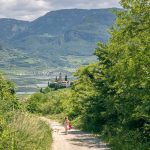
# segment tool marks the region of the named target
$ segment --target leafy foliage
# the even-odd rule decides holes
[[[0,149],[5,150],[11,150],[9,149],[16,150],[25,150],[34,149],[41,150],[45,149],[46,150],[50,148],[52,140],[51,133],[49,126],[38,118],[34,116],[32,116],[24,112],[23,107],[16,99],[14,85],[9,80],[5,79],[4,75],[0,74]]]
[[[56,95],[49,100],[52,102],[49,108],[59,108],[63,113],[68,115],[72,119],[74,124],[80,128],[101,133],[101,135],[107,139],[114,150],[143,150],[141,149],[148,150],[150,143],[150,91],[150,66],[149,68],[150,60],[150,30],[149,26],[150,22],[150,18],[149,14],[150,10],[149,0],[139,0],[135,1],[127,0],[122,0],[121,3],[126,10],[117,12],[117,19],[116,24],[111,31],[111,38],[107,44],[98,43],[95,53],[98,58],[98,62],[79,69],[75,74],[76,80],[74,81],[72,89],[67,89],[67,93],[63,90],[55,91]],[[52,111],[51,114],[58,114],[59,111],[56,112]],[[51,92],[46,94],[48,97],[48,94],[54,94]]]

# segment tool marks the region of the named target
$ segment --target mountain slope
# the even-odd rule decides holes
[[[31,22],[21,21],[10,19],[0,19],[0,43],[6,47],[8,47],[11,49],[17,49],[31,57],[31,58],[39,60],[43,67],[47,67],[68,66],[72,67],[72,64],[67,64],[66,59],[71,56],[91,56],[93,53],[96,46],[96,42],[99,41],[106,43],[109,38],[108,30],[112,25],[115,20],[115,16],[112,12],[112,9],[94,9],[90,10],[76,9],[67,9],[65,10],[59,10],[50,12],[43,16]]]
[[[18,20],[12,19],[8,19],[2,18],[4,19],[0,19],[0,30],[1,28],[0,33],[0,41],[5,41],[6,43],[6,41],[11,39],[18,34],[19,34],[24,31],[27,30],[29,22],[25,21]]]

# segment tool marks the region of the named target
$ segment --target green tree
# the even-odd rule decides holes
[[[78,118],[80,117],[83,126],[85,125],[91,128],[97,128],[97,126],[102,129],[104,134],[111,137],[115,137],[119,136],[122,137],[122,141],[126,139],[131,143],[128,149],[132,149],[139,146],[140,143],[145,144],[150,137],[149,131],[150,131],[150,99],[149,95],[150,91],[150,66],[149,68],[150,60],[150,30],[149,26],[150,22],[150,6],[148,0],[138,0],[134,1],[128,0],[122,0],[121,3],[125,10],[117,11],[117,18],[116,23],[110,32],[111,33],[111,37],[108,43],[104,44],[98,43],[98,47],[95,53],[98,57],[98,63],[91,65],[81,69],[76,73],[77,77],[77,81],[74,82],[73,91],[77,101],[72,100],[74,110],[77,114]],[[124,144],[124,149],[128,148],[125,145],[127,143]]]
[[[12,141],[13,135],[11,134],[11,130],[8,124],[12,119],[13,114],[14,115],[13,111],[16,109],[18,109],[18,105],[19,106],[16,100],[15,95],[14,85],[9,80],[5,79],[4,75],[0,74],[0,149],[11,149],[13,146]]]

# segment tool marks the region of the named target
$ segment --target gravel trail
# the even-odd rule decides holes
[[[93,136],[92,134],[86,133],[76,129],[71,129],[68,133],[68,135],[65,135],[64,128],[60,123],[53,121],[44,117],[41,117],[41,119],[45,121],[49,124],[53,131],[53,139],[52,150],[109,150],[111,149],[107,148],[106,144],[104,143],[99,139]]]

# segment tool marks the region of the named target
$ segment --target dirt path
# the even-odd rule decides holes
[[[106,147],[106,144],[102,142],[97,138],[96,138],[90,134],[82,132],[82,131],[75,129],[70,130],[68,133],[68,135],[65,135],[64,131],[64,127],[60,124],[58,123],[43,117],[42,116],[42,120],[44,120],[49,123],[49,124],[53,131],[53,141],[52,150],[110,150],[110,149]]]

